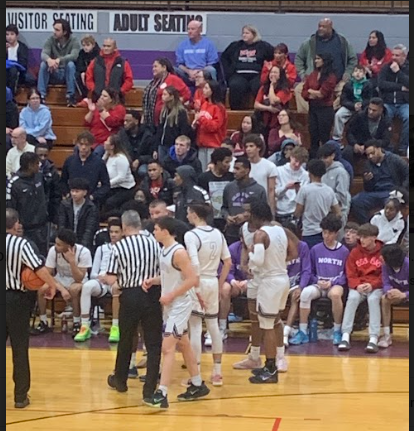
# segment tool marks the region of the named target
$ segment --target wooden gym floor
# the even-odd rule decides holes
[[[154,411],[141,405],[142,384],[137,380],[129,381],[129,393],[119,394],[108,389],[105,378],[111,372],[115,358],[115,351],[105,350],[93,350],[82,346],[78,348],[66,349],[34,348],[30,350],[32,374],[31,406],[21,412],[13,408],[13,389],[10,348],[6,349],[7,370],[6,387],[6,420],[7,430],[14,431],[125,431],[134,430],[172,431],[176,430],[219,431],[234,429],[241,431],[380,431],[407,431],[409,426],[409,361],[405,359],[395,359],[379,357],[350,357],[290,356],[290,373],[280,376],[279,385],[252,385],[247,381],[249,371],[233,371],[230,365],[244,355],[227,353],[224,358],[224,387],[211,389],[211,393],[207,399],[193,403],[184,404],[176,402],[176,395],[184,390],[178,384],[188,375],[180,368],[181,360],[177,354],[176,374],[169,398],[171,406],[167,412]],[[205,377],[209,375],[212,356],[204,354],[202,367]]]

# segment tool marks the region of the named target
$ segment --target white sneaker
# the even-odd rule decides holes
[[[221,337],[222,337],[222,341],[223,341],[227,340],[228,336],[227,331],[226,329],[222,330],[224,329],[220,329]]]
[[[249,355],[248,357],[241,361],[234,364],[233,365],[233,369],[242,370],[250,370],[262,368],[262,362],[260,358],[257,360],[251,359],[253,358]]]
[[[284,336],[284,344],[285,348],[288,348],[289,346],[289,338],[288,336]]]
[[[284,359],[278,359],[277,362],[277,368],[279,373],[287,373],[288,369],[288,363],[286,359],[287,358],[282,358]]]
[[[210,335],[207,331],[205,335],[205,339],[204,346],[207,347],[211,347],[212,345],[212,340]]]
[[[385,336],[381,337],[381,338],[378,344],[378,347],[385,349],[386,349],[392,345],[392,338],[390,334],[389,336]]]

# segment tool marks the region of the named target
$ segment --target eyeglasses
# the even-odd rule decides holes
[[[30,100],[40,100],[40,97],[36,96],[34,97],[30,97],[29,101]]]

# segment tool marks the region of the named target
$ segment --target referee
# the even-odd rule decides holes
[[[21,281],[21,272],[24,265],[35,271],[44,282],[50,286],[45,295],[49,300],[54,297],[56,290],[56,283],[44,266],[42,261],[34,251],[28,241],[18,236],[21,229],[18,212],[13,209],[6,209],[6,341],[10,337],[13,360],[13,378],[15,385],[14,397],[15,401],[15,408],[21,409],[27,407],[30,403],[28,396],[28,392],[30,388],[30,369],[28,352],[29,346],[30,315],[31,309],[30,299]]]
[[[146,381],[143,390],[143,398],[152,398],[157,386],[161,359],[162,337],[162,308],[160,302],[161,291],[160,287],[146,294],[142,288],[143,281],[153,277],[159,276],[159,246],[155,239],[144,236],[140,234],[142,228],[139,214],[134,211],[128,211],[123,214],[122,219],[123,230],[125,238],[114,245],[106,276],[101,277],[100,281],[108,285],[112,285],[117,281],[121,289],[119,322],[120,332],[120,340],[118,347],[115,374],[108,377],[108,385],[119,392],[124,392],[128,390],[127,383],[129,366],[130,362],[134,336],[137,331],[140,322],[144,333],[144,340],[148,354],[148,361]]]

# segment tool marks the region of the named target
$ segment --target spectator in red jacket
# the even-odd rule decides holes
[[[198,72],[195,79],[196,89],[193,98],[193,102],[192,106],[195,111],[198,112],[200,111],[202,105],[206,100],[204,96],[203,90],[206,83],[212,80],[212,75],[208,70],[204,70]]]
[[[382,267],[381,250],[384,244],[377,240],[379,232],[378,228],[370,224],[365,224],[360,227],[358,231],[359,242],[356,248],[352,250],[348,258],[346,266],[346,273],[348,280],[349,292],[342,327],[342,340],[338,347],[339,351],[346,351],[350,350],[350,335],[353,328],[356,312],[359,305],[366,300],[368,301],[369,313],[369,342],[366,349],[366,353],[378,353],[378,342],[381,326],[381,300],[383,292]]]
[[[128,61],[122,58],[117,48],[116,40],[110,39],[105,39],[99,56],[91,62],[86,72],[86,85],[89,91],[93,92],[93,101],[97,101],[105,87],[109,87],[115,89],[124,97],[133,87],[133,73],[130,65]]]
[[[215,149],[220,148],[223,141],[227,133],[227,122],[228,120],[226,108],[222,102],[222,97],[220,85],[217,81],[210,81],[204,85],[204,96],[206,100],[201,107],[200,112],[196,113],[192,127],[197,130],[197,143],[199,150],[199,159],[202,165],[203,171],[206,171],[211,159],[211,155]]]
[[[179,91],[181,101],[185,106],[191,97],[191,92],[182,79],[174,74],[174,68],[169,59],[165,58],[156,59],[153,65],[153,79],[145,89],[143,102],[144,120],[144,124],[151,126],[158,126],[160,122],[160,117],[163,106],[162,96],[164,89],[169,86],[173,86]]]
[[[95,153],[102,157],[105,152],[104,147],[105,141],[112,135],[118,133],[123,126],[126,113],[126,109],[120,102],[118,92],[110,88],[107,88],[102,91],[101,95],[96,104],[92,103],[89,99],[88,104],[89,113],[85,115],[85,126],[89,127],[90,131],[95,138],[95,142],[93,146]]]
[[[234,156],[237,157],[246,156],[244,145],[244,138],[249,135],[253,134],[257,134],[261,136],[264,143],[265,141],[263,135],[261,134],[262,128],[260,123],[255,115],[247,115],[243,117],[243,118],[239,129],[232,134],[230,138],[234,143]]]
[[[286,109],[292,96],[286,74],[284,69],[278,66],[273,66],[271,69],[265,84],[260,89],[257,95],[254,106],[254,109],[262,113],[262,121],[268,136],[268,134],[271,128],[275,127],[278,123],[277,115],[282,109]]]
[[[360,64],[365,67],[367,78],[371,79],[372,88],[377,88],[377,79],[380,71],[384,65],[391,63],[392,59],[392,51],[387,47],[383,33],[377,30],[375,30],[370,33],[367,45],[360,58]]]
[[[297,78],[297,73],[296,66],[290,62],[289,57],[288,58],[289,52],[288,47],[285,43],[281,43],[276,45],[274,49],[274,57],[273,61],[269,62],[266,61],[264,64],[261,75],[261,82],[263,86],[265,84],[271,70],[273,66],[278,66],[284,69],[289,83],[289,88],[293,88]]]
[[[325,144],[330,138],[331,131],[334,120],[334,110],[333,106],[334,100],[334,91],[336,86],[337,80],[333,67],[333,58],[330,53],[321,54],[315,56],[315,69],[306,79],[302,92],[302,97],[309,102],[309,130],[311,137],[311,143],[310,156],[314,159],[321,143]]]

